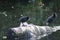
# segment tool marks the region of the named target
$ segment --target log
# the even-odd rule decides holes
[[[50,27],[50,26],[38,26],[38,25],[34,25],[34,24],[28,24],[28,25],[25,25],[25,24],[23,25],[23,24],[21,24],[23,26],[15,27],[15,28],[10,28],[11,31],[14,31],[12,33],[14,33],[14,34],[11,34],[10,31],[9,34],[3,37],[3,38],[9,39],[10,38],[11,39],[10,37],[14,38],[14,40],[19,39],[20,40],[20,39],[24,39],[25,40],[26,39],[26,40],[38,40],[41,39],[42,37],[48,36],[48,35],[52,34],[53,32],[56,32],[57,30],[60,30],[60,26],[54,26],[54,27]],[[9,37],[9,35],[12,35]],[[16,38],[16,36],[18,37]],[[24,39],[24,38],[26,38]],[[25,25],[25,26],[24,25]],[[8,33],[8,32],[7,32]],[[8,37],[7,36],[8,36]],[[13,36],[13,37],[12,36]],[[9,38],[8,38],[9,37]]]

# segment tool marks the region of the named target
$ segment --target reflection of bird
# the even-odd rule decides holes
[[[26,23],[29,19],[29,17],[28,16],[24,16],[22,17],[18,20],[22,23],[19,25],[24,25],[25,22],[26,25]]]
[[[53,14],[47,18],[46,25],[48,25],[54,21],[56,19],[57,15],[55,12],[54,14]]]

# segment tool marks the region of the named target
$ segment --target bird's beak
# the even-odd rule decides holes
[[[1,38],[6,39],[7,39],[7,36],[4,36]]]

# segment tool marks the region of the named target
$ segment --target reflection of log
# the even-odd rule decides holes
[[[37,26],[37,25],[30,24],[26,26],[22,26],[22,27],[11,28],[11,31],[14,31],[10,33],[9,31],[9,34],[6,35],[5,38],[8,38],[9,37],[11,39],[11,36],[12,38],[17,38],[18,37],[18,39],[24,39],[24,40],[27,39],[27,40],[37,40],[37,39],[41,39],[42,37],[48,36],[49,34],[51,34],[52,32],[56,32],[57,30],[60,30],[60,26],[54,26],[53,28],[48,26]],[[10,37],[9,37],[10,34]],[[24,38],[26,38],[24,39]],[[7,32],[8,33],[8,32]],[[7,36],[8,36],[8,37]],[[13,37],[12,37],[13,36]],[[15,40],[15,39],[14,40]]]

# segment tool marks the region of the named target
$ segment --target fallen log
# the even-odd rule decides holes
[[[18,27],[15,27],[15,28],[11,28],[6,32],[6,36],[3,36],[4,39],[8,39],[8,40],[11,39],[11,40],[38,40],[41,39],[43,37],[47,36],[53,33],[53,32],[56,32],[57,30],[60,30],[60,26],[49,27],[49,26],[38,26],[38,25],[34,25],[34,24],[28,24],[28,25],[26,25],[24,24],[24,25],[22,23],[21,26]],[[24,25],[25,25],[25,26]]]

